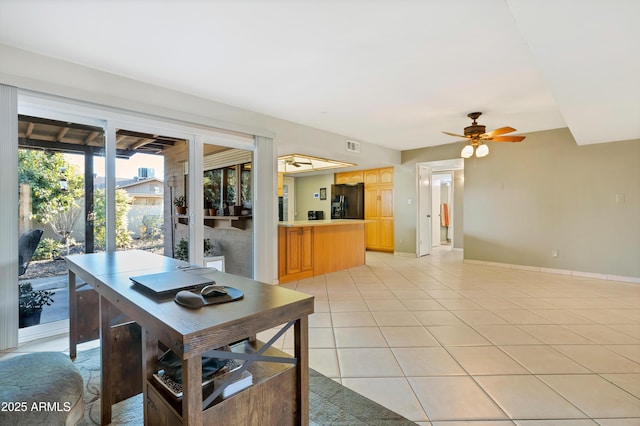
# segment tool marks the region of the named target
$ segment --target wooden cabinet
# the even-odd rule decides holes
[[[394,248],[394,205],[393,176],[393,167],[368,170],[364,171],[365,186],[365,220],[372,221],[366,224],[366,249],[373,250],[393,252]]]
[[[386,184],[393,184],[393,167],[386,167],[384,168],[357,171],[336,173],[335,176],[335,184],[363,183],[371,185]]]
[[[335,174],[335,183],[340,184],[359,183],[364,182],[363,173],[362,169],[359,171],[343,172]]]
[[[331,223],[308,224],[292,225],[278,225],[278,278],[280,283],[288,282],[356,267],[365,264],[366,251],[365,246],[365,225],[363,221],[355,220],[344,220]]]
[[[283,195],[283,188],[284,186],[283,181],[284,177],[284,173],[279,172],[278,175],[278,182],[277,180],[278,188],[278,197],[282,197]]]
[[[313,269],[313,228],[309,227],[299,227],[297,228],[289,228],[286,233],[287,245],[286,253],[288,261],[286,267],[286,271],[288,275],[306,271]]]
[[[364,183],[370,185],[393,184],[393,167],[388,167],[384,168],[365,170],[364,173]]]
[[[313,275],[313,255],[313,227],[307,226],[299,227],[279,227],[279,276],[294,279],[299,279],[309,277]]]

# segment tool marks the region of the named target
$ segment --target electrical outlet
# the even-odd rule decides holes
[[[552,257],[557,258],[559,257],[559,250],[552,250]]]

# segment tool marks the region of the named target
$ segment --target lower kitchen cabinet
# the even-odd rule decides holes
[[[285,276],[291,280],[295,280],[313,276],[313,227],[279,227],[279,249],[279,276]]]
[[[278,279],[280,283],[292,281],[342,270],[359,266],[365,264],[365,222],[361,220],[350,220],[303,221],[305,223],[281,224],[278,228]]]

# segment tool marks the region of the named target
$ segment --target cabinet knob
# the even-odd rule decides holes
[[[149,398],[147,398],[147,404],[151,409],[156,410],[156,407],[154,402]]]

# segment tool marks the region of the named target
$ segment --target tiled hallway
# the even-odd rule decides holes
[[[455,426],[463,424],[482,425],[640,425],[640,285],[571,276],[485,266],[463,263],[461,252],[442,249],[421,259],[368,252],[366,266],[285,285],[316,296],[316,312],[310,318],[310,364],[313,368],[421,425]],[[290,334],[281,343],[286,351],[293,347]]]

